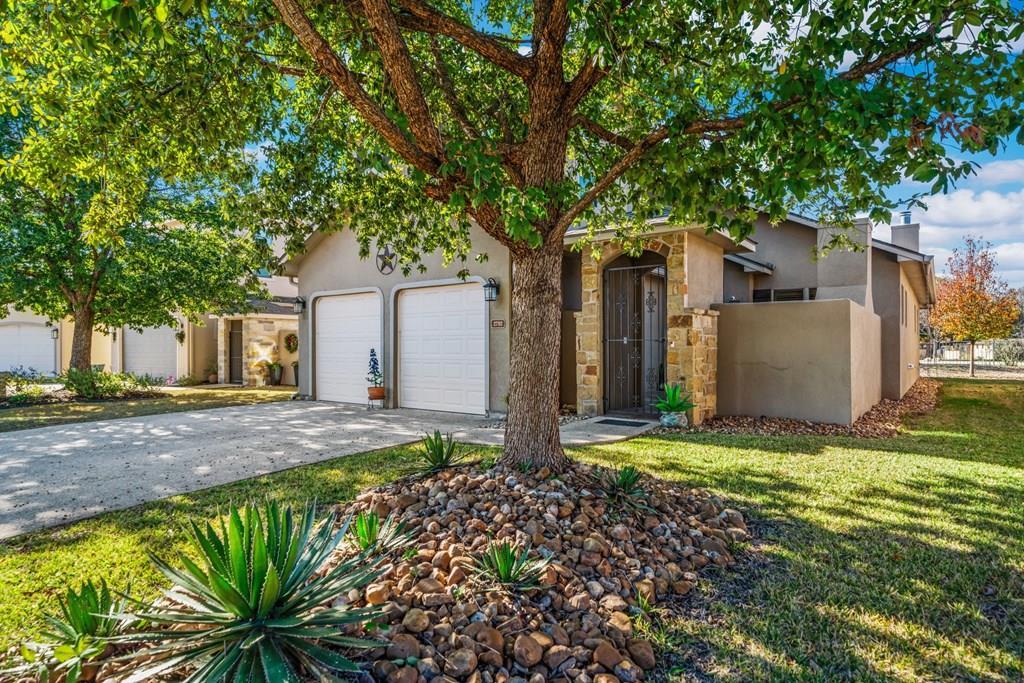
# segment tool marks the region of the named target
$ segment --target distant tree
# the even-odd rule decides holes
[[[262,246],[236,229],[227,210],[251,178],[253,165],[241,145],[221,145],[213,131],[232,125],[249,127],[257,114],[237,109],[222,121],[195,114],[220,86],[216,76],[164,79],[156,77],[168,55],[162,50],[122,50],[99,6],[113,7],[120,3],[44,2],[0,2],[0,317],[13,305],[59,320],[69,315],[75,322],[70,364],[78,369],[89,367],[93,327],[174,325],[176,313],[195,319],[199,314],[244,306],[248,295],[261,292],[253,271],[265,263]],[[148,32],[155,40],[163,36],[156,25]],[[237,73],[222,76],[233,81]]]
[[[975,377],[975,343],[982,340],[1007,338],[1012,334],[1015,323],[1021,314],[1017,294],[1009,289],[1008,285],[995,275],[996,261],[990,244],[967,236],[963,248],[957,248],[947,262],[948,276],[939,281],[937,289],[937,302],[931,313],[931,322],[940,333],[957,341],[970,342],[970,375]]]
[[[1018,338],[1024,338],[1024,286],[1013,290],[1018,302],[1018,307],[1021,312],[1015,324],[1012,336]]]

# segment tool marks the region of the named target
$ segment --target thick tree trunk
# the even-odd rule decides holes
[[[561,447],[558,422],[559,402],[559,363],[560,359],[562,246],[559,239],[540,248],[513,255],[513,269],[509,409],[502,463],[514,466],[547,467],[554,471],[563,470],[569,462]]]
[[[89,370],[91,366],[91,351],[94,320],[94,313],[91,307],[85,306],[74,310],[73,323],[74,321],[70,363],[70,367],[80,370]]]
[[[969,376],[973,378],[975,375],[975,342],[972,340],[969,347],[970,351],[969,366]]]

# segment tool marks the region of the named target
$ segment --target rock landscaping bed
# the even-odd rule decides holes
[[[884,399],[851,425],[830,424],[783,418],[731,416],[715,417],[696,427],[672,429],[658,428],[652,433],[700,432],[734,434],[751,434],[761,436],[812,435],[827,436],[849,436],[863,438],[890,438],[899,432],[902,419],[906,416],[931,412],[937,406],[940,381],[920,378],[901,400],[896,401]]]
[[[356,590],[339,600],[358,606],[377,605],[385,611],[390,646],[369,652],[368,675],[377,682],[412,683],[437,680],[494,683],[590,682],[609,683],[641,681],[657,665],[658,654],[635,630],[634,621],[656,605],[671,609],[673,601],[694,589],[700,569],[733,566],[735,544],[749,539],[743,515],[709,493],[646,477],[640,479],[644,493],[639,507],[609,501],[601,483],[614,475],[607,470],[578,464],[569,472],[553,477],[543,469],[534,476],[499,467],[487,472],[473,466],[446,470],[428,477],[402,481],[362,494],[340,512],[375,512],[380,518],[398,514],[415,539],[403,556],[387,566],[385,573],[362,591]],[[519,591],[499,588],[473,568],[490,544],[508,540],[549,561],[537,588]]]

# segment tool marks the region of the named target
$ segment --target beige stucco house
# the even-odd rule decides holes
[[[260,365],[263,361],[279,361],[284,367],[282,384],[296,384],[292,362],[298,360],[300,352],[287,350],[286,337],[297,332],[298,315],[294,311],[296,285],[287,278],[268,274],[262,279],[272,298],[252,301],[253,311],[223,316],[204,315],[196,324],[181,317],[176,325],[135,330],[127,327],[111,330],[94,329],[91,364],[107,370],[162,377],[171,382],[187,378],[206,382],[210,374],[216,374],[221,383],[261,384],[265,376]],[[67,369],[70,362],[74,325],[70,319],[51,321],[42,316],[10,308],[6,317],[0,319],[0,371],[21,367],[33,369],[42,374],[59,374]]]
[[[830,229],[795,216],[773,228],[763,219],[750,239],[737,244],[723,234],[652,220],[643,252],[625,255],[609,233],[596,235],[597,250],[576,248],[584,233],[571,231],[564,240],[561,399],[584,414],[648,414],[666,383],[682,383],[697,404],[692,416],[697,423],[714,414],[775,415],[849,424],[884,396],[901,396],[917,376],[915,311],[933,302],[932,258],[917,251],[915,226],[897,226],[893,245],[872,239],[870,225],[859,222],[854,236],[863,248],[814,259],[813,250],[829,241]],[[508,288],[514,276],[507,250],[475,226],[471,231],[473,250],[489,255],[482,263],[470,258],[469,277],[461,280],[457,272],[467,264],[445,264],[438,254],[424,256],[425,270],[405,276],[395,267],[386,244],[364,261],[352,232],[314,233],[302,253],[285,263],[284,274],[297,279],[301,314],[298,327],[303,360],[298,381],[300,394],[321,400],[366,403],[367,367],[371,348],[381,357],[388,406],[496,415],[507,409],[511,317]],[[485,284],[499,285],[495,300],[485,301]]]
[[[181,318],[179,325],[135,330],[126,327],[112,330],[93,330],[91,364],[115,372],[130,372],[175,380],[191,376],[204,378],[216,359],[216,320],[204,315],[198,324]],[[69,319],[54,321],[30,312],[18,311],[11,308],[5,318],[0,319],[0,370],[22,367],[31,368],[42,374],[59,374],[67,369],[70,362],[74,323]]]

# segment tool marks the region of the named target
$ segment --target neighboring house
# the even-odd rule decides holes
[[[870,226],[859,224],[860,251],[837,251],[815,261],[812,249],[827,242],[830,230],[795,216],[773,229],[764,220],[752,238],[736,245],[726,235],[652,220],[645,251],[635,257],[624,254],[609,232],[596,235],[599,257],[572,248],[583,231],[571,231],[565,238],[560,398],[583,414],[649,414],[665,383],[682,383],[697,403],[692,415],[696,423],[716,413],[775,415],[849,424],[884,396],[900,396],[917,376],[916,335],[908,332],[916,310],[933,302],[931,257],[917,253],[913,226],[898,227],[896,246],[870,240]],[[284,274],[298,278],[300,307],[299,336],[305,359],[299,377],[299,393],[320,400],[366,403],[368,353],[375,348],[383,365],[388,406],[482,414],[506,411],[509,368],[511,264],[507,250],[475,226],[470,235],[475,250],[489,255],[482,264],[472,260],[468,279],[456,276],[464,264],[444,265],[438,254],[424,256],[425,270],[406,277],[396,270],[387,245],[378,245],[377,256],[362,260],[352,231],[313,234],[304,252],[285,264]],[[491,281],[501,288],[495,301],[485,301],[484,285]]]
[[[208,369],[214,365],[216,358],[216,320],[206,315],[199,325],[182,320],[179,326],[148,328],[138,331],[126,327],[111,331],[93,330],[91,364],[107,370],[176,379],[190,375],[205,379]],[[21,367],[50,375],[65,371],[69,367],[74,325],[70,319],[55,322],[33,313],[18,311],[11,308],[7,317],[0,320],[0,370]],[[178,335],[184,329],[184,341],[178,341]]]
[[[270,299],[251,301],[254,311],[242,314],[227,314],[219,316],[215,345],[216,371],[220,382],[247,385],[259,385],[265,382],[264,363],[280,362],[283,367],[282,384],[296,385],[295,372],[292,363],[299,360],[300,351],[292,353],[286,347],[286,337],[298,333],[298,315],[294,310],[297,287],[289,277],[261,275],[270,294]]]
[[[718,411],[723,414],[769,415],[842,423],[852,422],[881,398],[900,399],[919,377],[919,351],[918,312],[935,302],[933,257],[919,252],[919,225],[907,222],[892,226],[892,243],[873,238],[870,223],[861,220],[849,234],[862,248],[858,251],[834,251],[821,258],[813,258],[814,251],[828,242],[832,229],[795,215],[774,228],[761,220],[751,237],[756,244],[756,253],[725,257],[723,280],[724,305],[718,306],[720,339]]]

